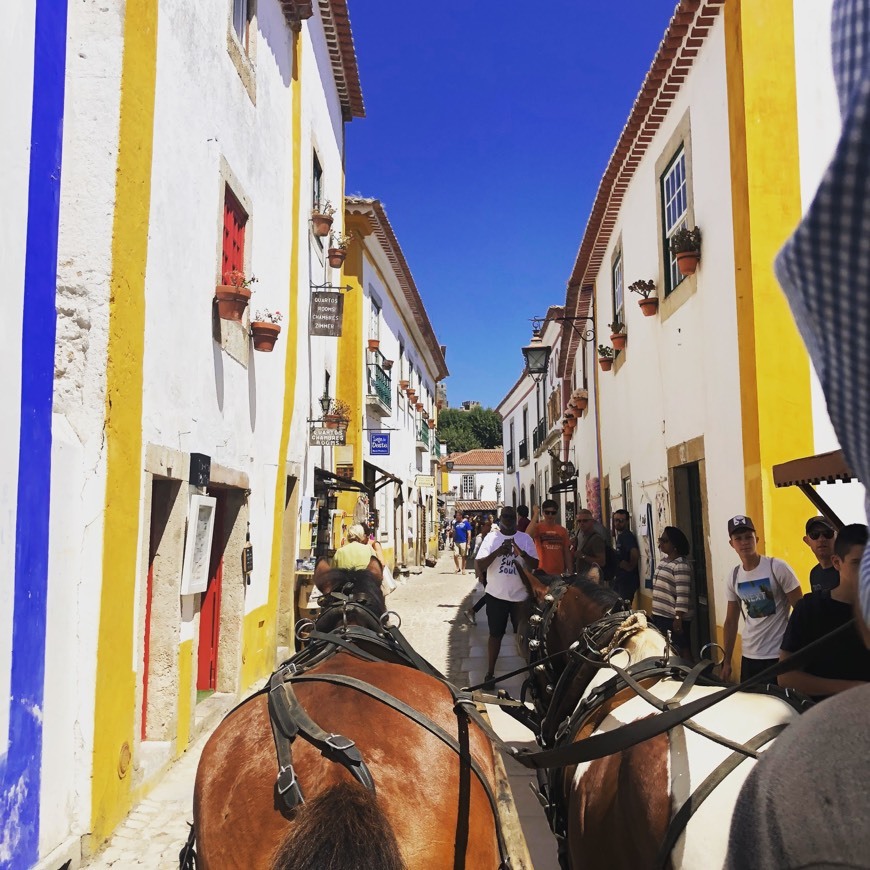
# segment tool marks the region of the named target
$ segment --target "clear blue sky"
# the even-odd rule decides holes
[[[625,0],[621,2],[485,0],[449,4],[402,0],[350,0],[349,5],[367,116],[347,125],[347,192],[378,198],[384,203],[441,344],[447,344],[448,398],[452,407],[469,398],[494,408],[519,376],[524,363],[519,349],[531,338],[530,318],[565,300],[565,289],[599,181],[674,9],[677,0]]]

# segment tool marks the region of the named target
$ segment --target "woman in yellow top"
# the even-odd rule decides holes
[[[337,550],[333,558],[333,567],[346,570],[361,569],[367,569],[372,558],[378,557],[369,543],[368,536],[363,526],[359,524],[354,524],[347,529],[347,543]]]

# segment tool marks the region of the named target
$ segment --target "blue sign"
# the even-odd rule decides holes
[[[390,455],[390,432],[369,432],[370,448],[370,455]]]

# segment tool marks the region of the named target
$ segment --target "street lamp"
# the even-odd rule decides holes
[[[448,460],[444,462],[444,468],[449,472],[453,470],[455,464],[453,460]]]
[[[525,359],[527,368],[535,383],[539,383],[547,372],[548,368],[549,358],[552,350],[550,346],[544,345],[538,328],[534,328],[530,345],[526,346],[522,348],[522,353]]]
[[[326,388],[324,388],[324,394],[320,397],[319,402],[324,417],[329,413],[332,401],[328,393]]]

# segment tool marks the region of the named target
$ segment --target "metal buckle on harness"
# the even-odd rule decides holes
[[[328,735],[324,742],[333,750],[340,752],[345,752],[355,746],[355,742],[342,735],[333,733]],[[344,740],[344,743],[339,742]]]
[[[292,807],[305,802],[292,765],[285,767],[280,767],[277,779],[277,790],[287,804]]]

